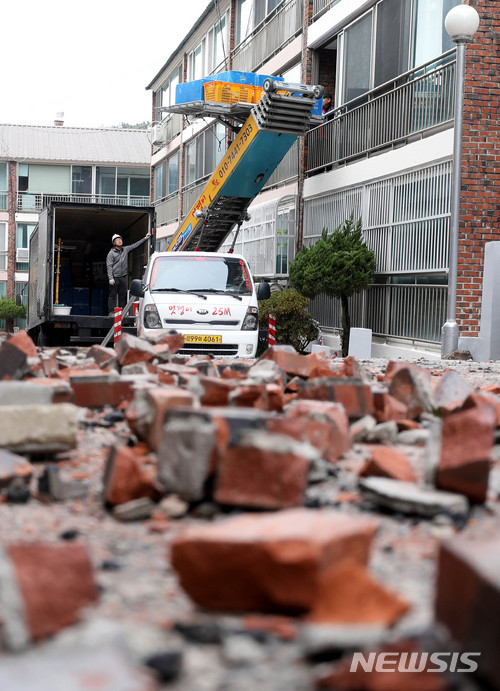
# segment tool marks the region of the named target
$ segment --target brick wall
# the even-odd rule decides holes
[[[7,250],[7,265],[8,269],[6,291],[6,297],[10,299],[15,299],[15,273],[16,251],[16,226],[15,215],[17,191],[17,163],[11,160],[8,164],[8,227]]]
[[[461,197],[460,229],[457,286],[457,317],[461,336],[477,335],[480,323],[482,278],[485,242],[500,240],[500,87],[499,83],[500,65],[500,14],[497,0],[471,0],[463,3],[476,7],[481,19],[480,27],[471,44],[466,47],[466,65]]]

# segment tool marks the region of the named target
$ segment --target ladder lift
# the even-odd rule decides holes
[[[188,101],[162,108],[162,110],[194,117],[213,117],[234,132],[234,138],[221,161],[213,172],[201,193],[171,239],[166,251],[217,251],[235,226],[240,227],[244,220],[248,220],[248,207],[261,190],[279,163],[299,136],[306,134],[310,127],[322,123],[321,106],[324,89],[320,86],[286,83],[280,78],[244,73],[229,73],[212,76],[202,81],[213,80],[210,84],[220,87],[216,94],[221,92],[223,82],[216,82],[225,75],[238,74],[261,78],[262,87],[255,91],[261,96],[256,103],[241,101],[230,103],[206,98]],[[177,86],[185,89],[190,83]],[[239,84],[233,84],[236,91]]]

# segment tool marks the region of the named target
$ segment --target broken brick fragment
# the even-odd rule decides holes
[[[290,509],[264,515],[245,514],[204,526],[189,526],[180,533],[171,546],[171,562],[178,575],[182,587],[197,604],[214,609],[288,613],[307,612],[311,607],[317,594],[319,575],[325,570],[347,558],[364,565],[368,558],[371,542],[378,525],[376,521],[332,511],[324,512],[306,509]]]
[[[0,488],[8,487],[11,481],[17,478],[21,479],[28,485],[33,473],[33,466],[23,457],[0,448]]]
[[[144,457],[137,453],[133,447],[120,446],[122,447],[111,446],[109,451],[106,463],[104,478],[104,498],[107,503],[114,506],[145,497],[160,500],[162,493],[156,483],[153,473],[144,465]]]
[[[484,502],[487,495],[491,459],[494,442],[494,432],[496,425],[496,416],[494,410],[488,406],[470,408],[445,416],[442,426],[440,459],[436,472],[436,486],[442,489],[463,494],[473,501],[478,502]]]
[[[408,416],[408,407],[407,405],[385,391],[373,391],[373,398],[374,410],[373,415],[377,422],[382,423],[382,422],[395,421],[402,419],[406,419]]]
[[[313,379],[303,382],[299,382],[298,386],[297,397],[301,400],[317,400],[341,403],[343,406],[349,418],[359,418],[373,413],[373,398],[370,386],[360,380],[340,377],[334,378],[325,378]]]
[[[395,593],[378,583],[369,572],[365,565],[346,561],[327,570],[320,574],[317,592],[306,620],[317,623],[341,624],[379,624],[390,627],[404,614],[410,609],[409,604]]]
[[[290,438],[265,432],[248,432],[237,445],[228,447],[219,462],[216,483],[215,498],[220,504],[267,509],[282,509],[302,505],[310,462],[317,452],[310,446],[296,442]]]
[[[115,346],[115,350],[120,366],[134,364],[140,362],[150,363],[158,356],[152,344],[145,340],[127,333],[122,333]]]
[[[438,572],[435,601],[435,614],[437,621],[446,626],[454,640],[462,651],[480,652],[480,656],[473,659],[479,664],[478,673],[493,686],[491,688],[498,688],[500,676],[500,658],[498,654],[498,643],[500,633],[500,538],[494,534],[489,537],[484,537],[480,535],[456,537],[441,544],[438,560]]]
[[[416,482],[418,478],[411,466],[409,461],[406,455],[397,449],[383,445],[371,447],[370,457],[363,466],[359,473],[360,477],[376,476],[383,477],[387,477],[405,482]]]
[[[0,612],[4,627],[11,630],[21,623],[12,621],[15,616],[24,617],[24,625],[28,639],[36,641],[55,634],[64,628],[78,621],[85,608],[95,603],[98,598],[98,592],[94,577],[90,555],[86,547],[80,544],[56,544],[36,542],[13,544],[6,548],[4,558],[11,562],[11,573],[15,580],[14,587],[18,589],[22,602],[22,613]],[[5,572],[2,577],[6,579]]]
[[[327,461],[335,462],[351,448],[351,437],[349,425],[349,419],[342,404],[315,400],[297,400],[288,405],[285,412],[286,417],[297,425],[297,430],[301,430],[301,420],[304,424],[304,436],[296,437],[308,442],[320,450]],[[269,424],[271,430],[273,422],[271,418]],[[289,436],[294,436],[291,431]]]
[[[168,386],[141,389],[136,392],[134,400],[136,411],[134,425],[134,430],[140,439],[145,440],[151,450],[156,451],[161,441],[163,424],[168,410],[180,407],[194,407],[197,398],[190,392],[177,387]]]
[[[291,345],[276,345],[270,347],[261,355],[260,360],[270,359],[274,362],[290,376],[298,376],[306,379],[310,377],[313,361],[306,356],[299,354]]]

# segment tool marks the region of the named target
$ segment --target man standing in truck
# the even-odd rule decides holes
[[[108,304],[109,316],[113,316],[116,305],[116,298],[118,295],[118,307],[124,308],[127,301],[128,277],[128,257],[129,253],[144,243],[152,235],[149,232],[145,237],[133,244],[127,246],[123,246],[123,240],[121,236],[117,234],[113,235],[112,240],[113,247],[108,253],[106,261],[106,265],[109,283],[110,287],[109,292]]]

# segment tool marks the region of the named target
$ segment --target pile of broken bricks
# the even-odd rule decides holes
[[[301,356],[290,346],[272,346],[257,360],[227,360],[176,355],[184,343],[181,334],[161,332],[151,341],[124,334],[114,348],[37,348],[25,332],[0,335],[0,511],[4,525],[20,506],[75,503],[81,511],[97,499],[108,518],[133,531],[144,524],[165,547],[165,572],[174,573],[179,590],[193,606],[188,618],[173,617],[170,628],[181,640],[189,628],[198,647],[204,643],[192,633],[198,618],[236,616],[252,641],[294,641],[304,676],[289,688],[438,690],[481,687],[483,681],[500,690],[500,551],[496,438],[500,422],[500,384],[474,388],[452,368],[437,369],[401,360],[376,371],[351,357],[334,360],[320,352]],[[4,532],[0,563],[0,640],[4,658],[30,650],[89,617],[101,598],[93,546],[80,539],[11,540]],[[172,688],[195,688],[181,649],[157,651],[135,671],[138,689],[152,689],[169,680]],[[390,570],[390,554],[415,548],[427,562],[429,594],[420,611],[418,588],[406,588]],[[109,430],[111,442],[96,450],[100,477],[72,471],[72,455],[94,443],[96,430]],[[430,658],[416,671],[396,671],[401,657],[439,650],[454,665],[432,671]],[[349,671],[354,652],[385,653],[397,664],[377,671]],[[461,674],[458,661],[463,651],[477,653],[477,674]],[[251,653],[242,653],[238,665],[258,665]],[[221,628],[209,643],[222,645]]]

